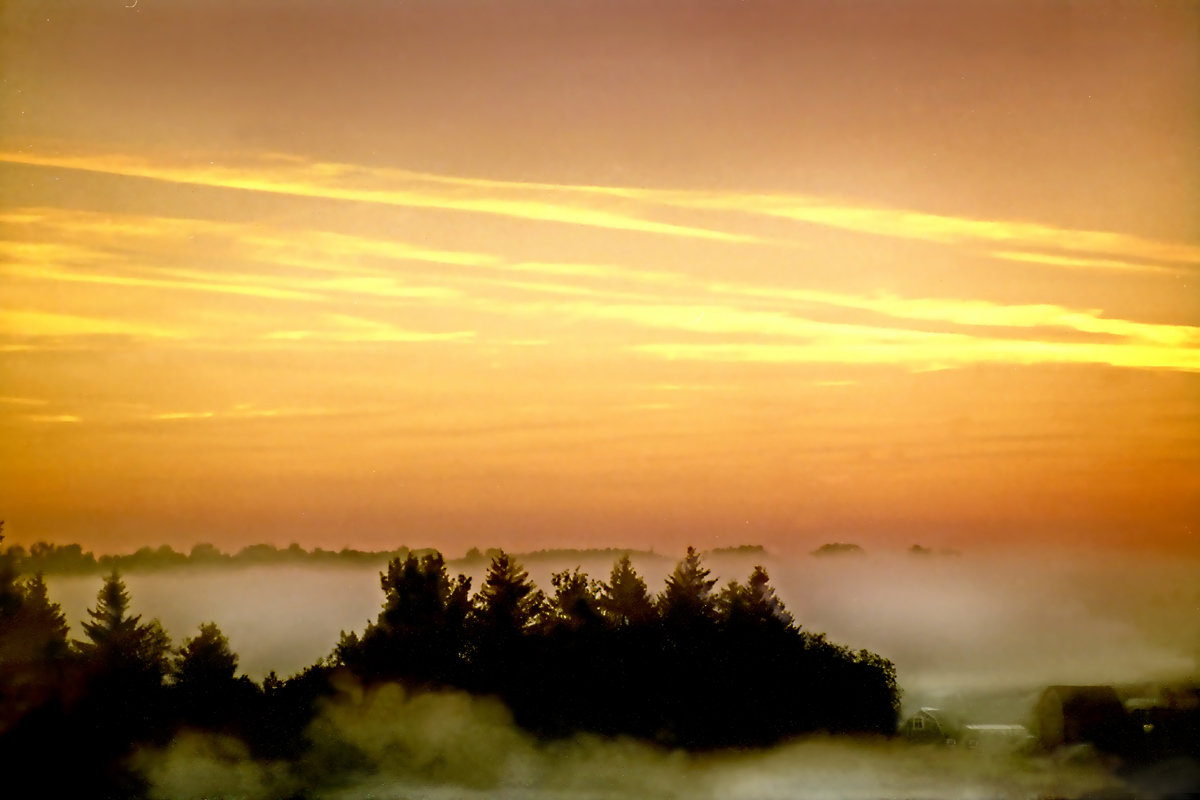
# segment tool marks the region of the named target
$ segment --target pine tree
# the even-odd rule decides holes
[[[140,615],[128,615],[130,596],[118,572],[114,570],[106,579],[98,594],[96,608],[86,610],[92,621],[82,623],[88,641],[77,641],[76,645],[81,654],[97,668],[115,675],[123,674],[130,679],[144,679],[160,685],[169,668],[170,641],[157,619],[142,625]]]
[[[609,582],[600,585],[599,605],[610,622],[618,626],[641,625],[648,623],[656,618],[656,611],[645,582],[635,570],[628,555],[624,555],[614,564]]]
[[[667,579],[665,588],[657,603],[660,615],[668,624],[688,626],[713,620],[715,616],[715,602],[711,591],[717,580],[709,578],[710,570],[702,566],[700,554],[690,545],[685,556]]]
[[[769,626],[786,629],[793,625],[794,619],[778,598],[763,567],[756,566],[745,586],[733,580],[723,589],[717,601],[717,606],[726,625],[732,629]]]
[[[23,661],[39,661],[61,657],[67,653],[67,636],[69,628],[60,604],[51,601],[42,573],[38,573],[17,585],[22,597],[21,605],[12,616],[11,635],[4,637],[16,650],[11,650],[0,644],[0,662],[6,661],[6,656]]]
[[[201,688],[216,687],[234,681],[239,658],[230,648],[228,640],[215,623],[209,622],[200,625],[198,635],[186,640],[173,661],[176,686]]]
[[[529,631],[542,621],[547,609],[546,597],[530,580],[527,572],[507,553],[500,551],[493,559],[476,600],[475,614],[477,622],[494,636],[504,637]]]

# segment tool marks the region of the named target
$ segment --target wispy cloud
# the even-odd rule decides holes
[[[0,152],[0,161],[30,165],[72,169],[179,183],[302,197],[350,201],[404,207],[480,213],[520,219],[729,242],[753,242],[753,237],[695,226],[666,223],[617,210],[530,197],[506,196],[441,191],[413,180],[414,174],[402,171],[274,157],[243,167],[165,164],[134,157],[115,155],[91,156],[51,156],[19,151]]]
[[[1087,364],[1134,368],[1200,371],[1200,350],[1127,343],[1106,344],[1038,341],[964,336],[960,334],[930,334],[919,342],[860,341],[854,342],[820,339],[804,343],[670,343],[633,345],[631,351],[662,359],[784,364],[793,363],[887,364],[916,370],[943,369],[986,363],[1024,364]]]
[[[1120,272],[1133,272],[1175,275],[1183,274],[1187,271],[1180,268],[1111,259],[1058,255],[1047,253],[1008,251],[993,251],[990,256],[1004,260],[1077,269],[1104,270]]]
[[[0,310],[0,336],[25,338],[46,337],[109,336],[126,336],[144,338],[179,338],[185,335],[183,331],[147,323],[28,310]]]
[[[202,276],[176,271],[174,279],[170,270],[158,270],[163,277],[143,277],[125,274],[100,274],[59,269],[49,265],[31,266],[12,264],[2,269],[9,277],[75,283],[172,290],[179,291],[238,295],[271,299],[310,301],[323,299],[320,295],[309,292],[263,285],[254,285],[252,277],[242,277],[234,280],[239,282],[205,280]]]
[[[49,405],[49,401],[37,398],[6,396],[0,396],[0,404],[19,406],[44,406]]]
[[[697,196],[675,193],[670,196],[675,204],[691,207],[741,211],[876,235],[941,243],[966,244],[991,243],[1035,245],[1055,251],[1073,250],[1119,257],[1159,260],[1193,265],[1200,264],[1200,246],[1163,242],[1123,233],[1074,229],[1023,221],[973,219],[898,209],[863,207],[829,202],[818,198],[791,196],[712,194]],[[1039,259],[1044,263],[1056,264],[1052,257]],[[1088,266],[1077,259],[1069,266]]]
[[[1074,309],[1052,304],[1003,304],[980,300],[951,298],[907,298],[885,294],[870,296],[822,291],[765,288],[733,284],[720,284],[712,288],[733,295],[746,295],[770,300],[862,310],[897,319],[944,322],[973,327],[1054,328],[1137,339],[1164,345],[1188,346],[1200,344],[1200,327],[1149,323],[1106,317],[1101,309]]]
[[[289,419],[301,417],[320,417],[345,413],[338,410],[321,407],[293,407],[261,408],[248,403],[242,403],[232,407],[216,410],[205,410],[173,411],[156,413],[149,416],[149,420],[162,422],[212,420],[223,421]]]
[[[264,335],[266,339],[280,341],[306,341],[348,343],[391,342],[395,343],[410,342],[449,342],[471,340],[476,334],[472,331],[432,332],[406,329],[387,322],[337,314],[328,314],[321,317],[321,327],[312,329],[275,331]]]

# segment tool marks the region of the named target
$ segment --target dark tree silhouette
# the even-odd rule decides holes
[[[542,592],[532,583],[527,572],[507,553],[500,551],[493,559],[476,599],[473,615],[479,630],[493,638],[503,638],[512,637],[531,630],[542,622],[548,610],[547,602]]]
[[[470,579],[462,575],[450,579],[442,556],[436,553],[419,556],[410,552],[406,557],[393,559],[379,578],[385,598],[378,620],[369,624],[362,637],[345,632],[334,654],[335,661],[350,667],[368,679],[399,678],[418,683],[439,684],[453,683],[461,679],[461,663],[465,641],[465,627],[470,607]]]
[[[553,629],[564,628],[574,630],[600,623],[602,618],[599,608],[599,584],[591,579],[577,567],[572,571],[564,571],[553,574],[551,580],[555,590],[555,595],[551,604],[552,611],[550,624]]]
[[[645,625],[656,619],[657,613],[644,581],[634,569],[628,555],[623,555],[614,565],[608,582],[600,585],[599,596],[599,605],[609,622],[617,626],[638,625]]]
[[[130,597],[118,572],[114,570],[106,580],[98,594],[96,608],[86,611],[92,621],[81,624],[88,640],[76,642],[77,649],[85,659],[101,670],[129,680],[141,680],[160,685],[169,670],[170,641],[157,619],[143,625],[140,615],[128,615]]]
[[[236,676],[239,657],[230,648],[228,640],[216,624],[211,622],[200,625],[198,635],[186,640],[173,660],[173,682],[171,690],[180,724],[240,734],[250,729],[252,712],[261,704],[259,690],[248,678]]]
[[[233,681],[237,670],[238,658],[230,648],[228,640],[214,622],[200,624],[198,635],[186,640],[173,660],[175,685],[183,687],[202,687],[217,686]]]
[[[757,565],[745,585],[732,581],[723,589],[717,599],[717,607],[725,625],[731,629],[772,626],[786,628],[793,624],[793,618],[776,595],[774,588],[770,586],[769,577],[763,567]]]
[[[532,583],[527,572],[513,558],[503,551],[498,551],[492,560],[473,605],[469,622],[469,642],[468,663],[470,688],[486,693],[495,693],[506,699],[519,716],[536,692],[536,648],[532,640],[549,617],[549,605],[543,593]]]
[[[13,580],[11,576],[0,575],[6,600],[0,613],[0,736],[29,714],[53,701],[61,691],[68,650],[67,638],[68,626],[60,606],[50,600],[44,580],[40,573],[23,581]]]
[[[0,662],[34,662],[63,657],[67,651],[68,624],[60,605],[51,601],[42,575],[39,573],[14,585],[19,604],[0,616]]]
[[[686,627],[715,620],[717,608],[711,591],[717,580],[709,577],[711,571],[702,566],[700,554],[694,548],[689,546],[684,559],[680,561],[671,575],[667,578],[665,588],[657,600],[658,610],[665,623],[673,627]]]

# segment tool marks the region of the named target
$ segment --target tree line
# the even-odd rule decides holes
[[[346,548],[336,551],[319,548],[307,550],[295,543],[283,548],[268,543],[252,544],[232,553],[223,551],[210,543],[195,544],[188,552],[181,552],[168,545],[154,547],[144,546],[130,554],[103,554],[98,556],[76,543],[59,545],[41,541],[28,546],[12,545],[0,553],[19,574],[69,574],[106,573],[115,569],[122,572],[190,567],[241,567],[275,565],[299,565],[314,566],[329,565],[370,566],[385,563],[393,558],[406,556],[411,550],[406,547],[385,551],[371,551]]]
[[[11,560],[0,554],[0,770],[18,770],[52,754],[72,761],[73,770],[46,776],[54,789],[96,796],[137,797],[146,789],[124,761],[136,746],[164,745],[182,728],[236,736],[258,758],[301,764],[309,744],[305,732],[338,679],[349,675],[364,685],[398,681],[412,691],[459,689],[503,699],[519,725],[541,737],[554,738],[580,731],[638,737],[668,746],[696,749],[766,745],[805,732],[893,734],[899,697],[892,663],[874,653],[847,649],[801,629],[783,606],[762,567],[719,589],[697,550],[690,548],[654,596],[627,556],[619,557],[606,580],[593,580],[578,569],[555,573],[549,594],[536,587],[518,561],[502,551],[495,552],[477,593],[465,575],[451,576],[442,555],[432,552],[393,558],[380,575],[383,608],[361,634],[345,631],[329,656],[285,680],[272,673],[259,684],[238,673],[238,658],[217,626],[208,622],[176,649],[159,623],[130,613],[130,596],[117,570],[106,576],[79,638],[72,641],[61,608],[51,600],[40,574],[21,579]]]
[[[114,569],[124,572],[192,567],[243,567],[277,565],[330,566],[367,566],[382,565],[395,558],[434,553],[432,549],[411,549],[403,546],[392,550],[361,550],[347,547],[336,551],[317,547],[309,550],[296,543],[281,547],[268,543],[251,544],[233,552],[224,552],[211,543],[198,543],[185,553],[168,545],[144,546],[129,554],[95,554],[76,543],[62,545],[39,541],[29,546],[11,545],[0,553],[22,575],[107,573]],[[529,562],[552,561],[588,557],[618,556],[632,551],[611,548],[586,550],[562,548],[526,552],[521,557]],[[499,552],[499,548],[480,549],[473,546],[458,563],[465,564],[487,563]],[[710,550],[712,555],[765,555],[764,549],[756,544]],[[650,551],[634,551],[641,557],[661,558]]]

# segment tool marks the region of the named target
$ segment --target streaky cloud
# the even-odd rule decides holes
[[[617,211],[538,199],[464,195],[456,192],[439,194],[426,188],[377,188],[369,184],[405,185],[407,172],[340,164],[276,160],[261,162],[247,169],[222,166],[173,166],[153,163],[145,159],[123,156],[47,156],[12,151],[0,154],[0,162],[71,169],[184,184],[331,200],[340,200],[393,206],[481,213],[519,219],[728,242],[752,242],[755,237],[698,227],[665,223]]]

